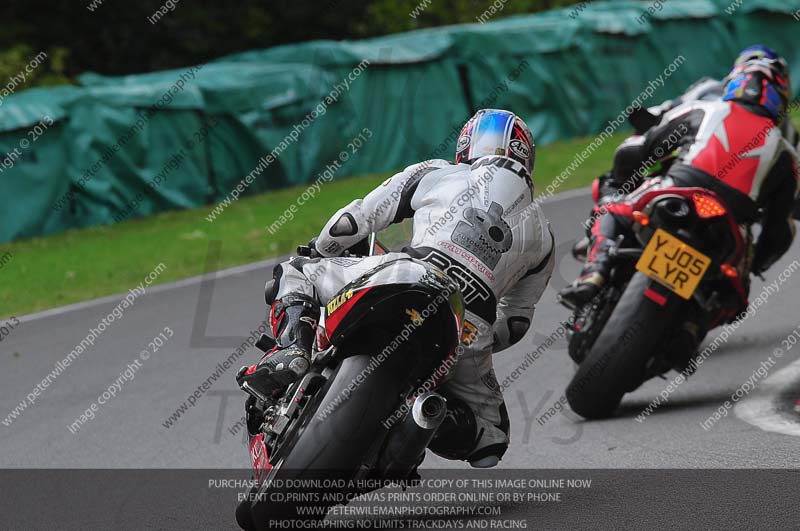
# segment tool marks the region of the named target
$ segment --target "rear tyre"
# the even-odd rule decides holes
[[[237,523],[242,530],[249,531],[255,531],[257,528],[253,519],[253,515],[251,509],[251,503],[247,501],[242,501],[237,507],[235,514]],[[256,487],[250,489],[248,495],[256,495]]]
[[[371,355],[356,355],[344,360],[327,391],[316,407],[305,412],[307,426],[298,432],[295,439],[286,442],[280,452],[278,469],[273,478],[284,483],[288,480],[328,481],[337,480],[349,481],[359,469],[385,428],[381,425],[401,403],[400,397],[405,383],[400,376],[402,356],[391,356],[370,371]],[[270,520],[289,520],[320,521],[324,519],[327,508],[337,505],[338,501],[322,499],[325,493],[342,493],[341,489],[318,489],[276,488],[266,492],[267,499],[254,502],[243,502],[236,511],[237,521],[243,529],[271,529]],[[269,499],[272,492],[299,494],[317,493],[315,499],[283,501]]]
[[[638,271],[632,278],[604,327],[567,387],[566,396],[572,410],[586,419],[600,419],[610,417],[619,405],[624,394],[635,389],[646,379],[647,365],[672,318],[678,303],[673,295],[667,296],[667,302],[663,307],[643,295],[652,281]]]

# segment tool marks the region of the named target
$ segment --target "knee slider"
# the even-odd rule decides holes
[[[448,413],[428,447],[437,455],[447,459],[456,460],[466,460],[474,448],[480,437],[477,420],[471,408],[461,399],[446,395]]]
[[[506,452],[509,446],[508,441],[510,430],[510,421],[505,403],[502,403],[499,409],[501,418],[500,423],[497,427],[506,435],[506,440],[502,442],[494,443],[478,449],[470,454],[467,459],[474,466],[481,468],[495,466],[502,458]],[[497,457],[493,464],[484,465],[480,462],[491,462],[491,457]]]
[[[509,344],[513,345],[520,341],[528,331],[530,325],[530,321],[528,318],[520,316],[513,316],[508,319],[507,324],[509,331]]]

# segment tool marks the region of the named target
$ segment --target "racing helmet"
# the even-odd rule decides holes
[[[780,121],[785,114],[791,95],[791,88],[788,63],[773,50],[765,46],[757,45],[746,48],[740,53],[735,62],[732,70],[726,79],[726,84],[723,96],[723,101],[740,101],[761,106],[767,110],[774,120]]]
[[[734,63],[734,68],[745,64],[751,61],[764,59],[781,63],[784,70],[788,78],[788,66],[786,62],[776,51],[769,47],[762,45],[753,45],[742,50],[737,57]]]
[[[495,109],[482,109],[475,113],[461,130],[456,147],[456,163],[469,163],[486,155],[498,155],[508,157],[522,164],[527,172],[527,178],[532,182],[535,158],[535,146],[532,133],[524,121],[512,112]]]

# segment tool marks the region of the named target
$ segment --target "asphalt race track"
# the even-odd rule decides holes
[[[240,477],[249,462],[242,431],[234,427],[241,417],[243,397],[233,381],[236,368],[257,359],[253,348],[224,373],[217,367],[264,321],[263,287],[274,262],[265,262],[148,290],[114,322],[11,423],[6,416],[120,302],[122,295],[20,318],[22,322],[1,344],[0,410],[0,462],[3,468],[44,469],[238,469]],[[768,369],[768,376],[752,376],[800,324],[800,301],[792,300],[800,285],[800,274],[789,279],[709,357],[696,373],[671,394],[669,401],[640,422],[635,418],[670,382],[655,379],[625,398],[622,409],[612,421],[584,422],[567,412],[536,420],[560,399],[574,368],[561,338],[506,386],[505,395],[512,422],[512,445],[501,464],[502,469],[710,469],[794,468],[800,465],[800,435],[790,403],[799,396],[797,361],[800,346],[788,349]],[[623,512],[633,519],[615,528],[647,528],[646,518],[658,516],[663,523],[693,522],[695,528],[713,528],[722,516],[736,514],[738,482],[742,477],[756,478],[747,486],[772,501],[782,495],[784,509],[796,505],[797,491],[781,491],[764,475],[730,472],[733,476],[640,470],[631,473],[631,481],[615,483],[600,471],[576,473],[576,478],[597,475],[600,485],[566,503],[511,508],[545,528],[605,528],[601,523]],[[555,292],[575,276],[578,266],[568,253],[591,203],[585,191],[561,195],[543,206],[558,239],[558,267],[535,314],[533,329],[515,348],[495,355],[496,375],[501,384],[520,366],[523,358],[556,330],[568,312],[555,302]],[[172,503],[162,481],[164,507],[121,505],[111,511],[142,529],[235,529],[231,494],[188,508],[179,494]],[[747,381],[760,384],[707,430],[700,426]],[[79,498],[65,515],[91,513],[100,502]],[[466,469],[466,465],[428,456],[423,468]],[[768,283],[800,254],[798,242],[770,273]],[[114,391],[84,423],[72,424],[111,387]],[[214,271],[215,257],[226,250],[218,241],[209,247],[207,271]],[[672,507],[659,496],[678,490],[684,494]],[[775,519],[763,528],[782,528],[778,506],[769,508]],[[58,472],[30,472],[40,484]],[[59,528],[91,526],[64,519]],[[721,501],[717,507],[701,502],[703,494]],[[184,403],[184,412],[167,428],[165,424]],[[762,291],[762,281],[755,279],[750,298]],[[160,333],[163,346],[149,345]],[[104,522],[131,529],[113,518]],[[0,506],[4,520],[12,509]],[[160,262],[156,255],[143,271]],[[702,478],[718,480],[706,488]]]

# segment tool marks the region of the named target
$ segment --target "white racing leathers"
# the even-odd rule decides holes
[[[459,399],[468,405],[475,417],[477,441],[460,458],[476,462],[489,455],[501,457],[508,445],[509,423],[501,390],[493,371],[492,352],[504,349],[524,335],[554,267],[554,239],[548,223],[538,206],[532,203],[532,189],[521,165],[506,157],[486,156],[470,164],[453,164],[443,160],[426,161],[409,167],[389,179],[362,199],[356,200],[337,212],[326,225],[317,239],[317,248],[322,255],[335,258],[312,259],[296,258],[279,267],[276,299],[301,292],[324,304],[346,284],[380,263],[409,255],[436,265],[459,284],[466,304],[466,319],[462,344],[464,348],[453,373],[440,390],[450,399]],[[335,257],[366,237],[406,218],[413,218],[413,239],[404,252],[366,258]]]

